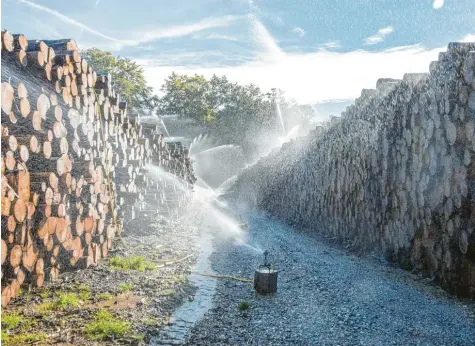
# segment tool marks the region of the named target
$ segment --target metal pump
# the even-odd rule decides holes
[[[269,253],[266,249],[264,252],[264,263],[260,265],[258,269],[255,271],[254,282],[254,286],[255,290],[259,293],[265,294],[270,293],[275,293],[277,290],[277,277],[278,271],[274,269],[272,265],[268,261],[268,257]]]

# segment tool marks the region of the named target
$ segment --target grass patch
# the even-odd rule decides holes
[[[41,344],[46,345],[47,335],[44,333],[30,333],[26,334],[24,333],[17,335],[9,335],[2,330],[2,345],[7,346],[13,346],[36,343],[36,345]]]
[[[109,300],[113,298],[113,295],[112,294],[108,292],[103,292],[105,293],[101,293],[96,296],[97,299],[100,300]]]
[[[243,311],[249,309],[249,303],[244,301],[242,303],[241,301],[238,305],[238,310]]]
[[[85,301],[89,300],[91,296],[91,292],[89,291],[80,291],[79,294],[78,293],[80,299],[85,302]]]
[[[40,296],[42,299],[46,299],[50,297],[50,291],[47,289],[43,290],[45,291],[40,292]]]
[[[77,294],[73,293],[59,293],[58,297],[57,298],[54,302],[54,307],[59,308],[74,308],[79,306],[80,304],[79,297]]]
[[[79,292],[79,294],[78,294],[81,300],[86,301],[90,299],[91,295],[91,290],[90,286],[82,284],[78,286]]]
[[[122,293],[128,292],[132,290],[134,288],[133,284],[127,283],[121,283],[119,286],[119,292]]]
[[[97,312],[95,317],[93,321],[85,327],[85,331],[90,339],[99,340],[104,340],[111,339],[120,338],[127,334],[131,333],[131,327],[130,323],[124,321],[116,318],[110,313],[103,310]]]
[[[13,329],[17,327],[22,321],[22,317],[18,315],[14,314],[3,314],[1,320],[1,324],[3,328],[8,329]]]
[[[152,271],[156,269],[156,265],[149,261],[145,260],[143,256],[138,256],[134,255],[132,256],[123,258],[116,256],[112,257],[109,261],[109,265],[112,269],[119,270],[125,270],[123,271],[132,270],[136,270],[142,272],[146,270],[150,270]]]
[[[36,309],[37,312],[43,315],[52,311],[55,309],[55,303],[50,301],[51,302],[44,302],[38,305],[38,306]]]

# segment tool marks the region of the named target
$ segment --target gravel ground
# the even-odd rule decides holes
[[[249,228],[248,245],[270,251],[269,261],[279,268],[278,291],[275,295],[263,296],[255,294],[252,284],[224,279],[219,280],[214,298],[214,306],[192,330],[186,345],[454,345],[475,345],[475,326],[474,303],[455,299],[426,280],[372,258],[359,258],[344,250],[327,245],[325,241],[300,234],[262,214],[247,214]],[[215,251],[211,257],[213,271],[219,274],[253,278],[254,271],[263,260],[263,254],[248,246],[238,245],[228,237],[216,233],[214,240]],[[238,303],[245,301],[249,303],[249,309],[244,311],[237,310]]]

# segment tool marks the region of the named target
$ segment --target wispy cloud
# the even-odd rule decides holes
[[[295,27],[291,29],[291,32],[298,34],[301,37],[303,37],[306,33],[304,29],[300,27]]]
[[[443,7],[444,3],[444,0],[434,0],[433,4],[433,8],[435,9],[439,9]]]
[[[330,41],[325,43],[324,46],[327,49],[333,49],[340,48],[341,46],[341,44],[339,40],[334,40],[336,41]]]
[[[67,23],[74,25],[80,28],[84,31],[99,37],[113,42],[113,44],[108,46],[114,50],[118,50],[125,46],[135,46],[144,43],[161,39],[187,36],[194,33],[210,29],[228,26],[233,22],[244,17],[240,16],[232,16],[232,15],[213,18],[206,18],[194,23],[180,25],[153,29],[142,32],[136,32],[131,39],[118,39],[97,31],[82,23],[53,9],[47,7],[27,0],[16,0],[19,2],[48,13]]]
[[[243,18],[242,16],[237,16],[229,15],[225,16],[213,18],[206,18],[199,21],[195,23],[154,29],[141,33],[141,37],[137,39],[141,42],[139,43],[147,42],[159,39],[168,38],[187,36],[194,33],[206,30],[211,29],[228,26],[237,20]]]
[[[394,32],[394,28],[390,26],[387,27],[379,29],[377,33],[371,36],[364,39],[363,41],[365,45],[373,45],[381,42],[384,41],[385,37],[393,32]]]
[[[77,21],[72,18],[62,14],[55,10],[42,5],[37,4],[33,2],[26,0],[17,0],[18,2],[23,3],[37,9],[51,14],[55,16],[65,22],[77,26],[85,31],[102,38],[113,41],[118,42],[122,41],[115,38],[102,33],[87,26]]]
[[[215,33],[210,33],[212,34],[200,35],[195,35],[192,37],[193,39],[206,40],[222,40],[235,41],[239,41],[239,38],[238,38],[234,36],[221,34]]]

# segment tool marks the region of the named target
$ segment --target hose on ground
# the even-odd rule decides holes
[[[212,274],[200,273],[192,271],[192,273],[202,276],[217,278],[226,279],[231,279],[243,282],[249,283],[253,283],[255,281],[248,279],[231,276],[225,275],[218,275]]]

